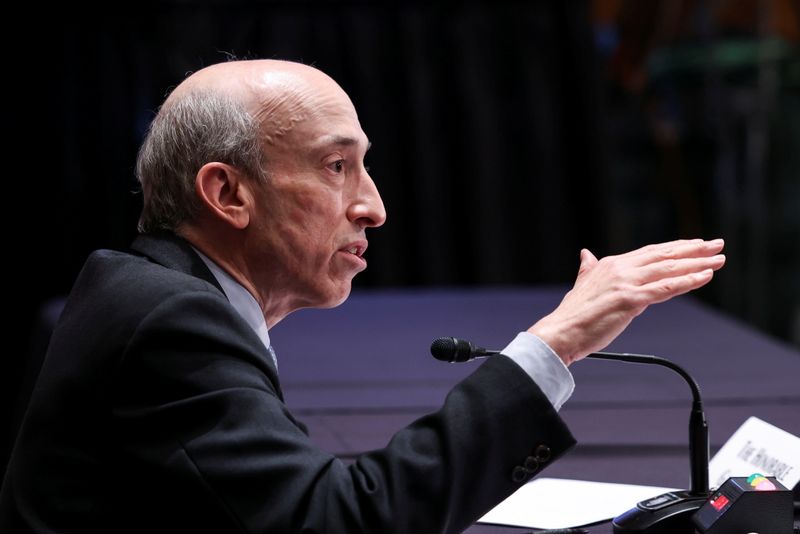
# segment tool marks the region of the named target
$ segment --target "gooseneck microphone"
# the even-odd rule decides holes
[[[685,369],[671,361],[659,356],[624,353],[597,352],[589,354],[587,358],[659,365],[669,368],[680,375],[690,387],[693,398],[689,426],[691,489],[687,491],[673,491],[638,503],[635,507],[615,518],[612,523],[615,534],[691,534],[695,531],[689,516],[705,503],[709,495],[709,450],[708,429],[698,385]],[[453,363],[468,361],[472,359],[499,353],[475,346],[468,341],[446,337],[435,340],[431,346],[431,353],[437,359]]]
[[[596,352],[589,354],[588,358],[660,365],[671,369],[682,376],[691,389],[693,400],[690,416],[689,429],[691,481],[691,494],[705,497],[709,495],[709,474],[708,470],[709,458],[708,425],[706,421],[698,384],[685,369],[671,361],[661,357],[650,355],[619,353]]]
[[[709,448],[708,429],[698,385],[685,369],[671,361],[657,356],[636,354],[599,352],[588,354],[587,358],[660,365],[669,368],[679,374],[689,386],[692,392],[693,399],[689,423],[689,438],[691,489],[687,491],[679,491],[669,492],[638,503],[635,507],[614,518],[612,524],[614,534],[691,534],[695,532],[691,519],[692,514],[704,504],[709,496]]]

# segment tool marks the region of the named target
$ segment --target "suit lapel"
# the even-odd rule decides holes
[[[173,233],[164,231],[159,233],[138,235],[131,246],[131,250],[138,254],[146,256],[152,261],[171,269],[205,280],[214,286],[228,299],[216,278],[188,242]],[[275,372],[275,379],[272,381],[279,397],[283,402],[283,396],[276,370],[270,357],[267,356],[268,364]]]

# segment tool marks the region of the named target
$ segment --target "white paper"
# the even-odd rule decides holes
[[[712,487],[717,487],[730,477],[747,477],[754,473],[759,473],[766,476],[774,476],[786,487],[791,489],[800,482],[800,438],[755,417],[749,417],[727,441],[710,462],[709,473],[709,482]]]
[[[674,490],[669,488],[606,483],[576,480],[545,478],[538,478],[526,484],[481,518],[478,522],[545,529],[577,527],[611,519],[633,507],[637,502]]]

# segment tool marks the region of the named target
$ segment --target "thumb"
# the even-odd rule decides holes
[[[582,275],[588,271],[595,265],[598,263],[598,259],[587,249],[585,248],[580,251],[580,265],[578,273],[578,277]]]

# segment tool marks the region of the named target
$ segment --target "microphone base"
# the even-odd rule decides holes
[[[707,501],[709,495],[699,495],[686,491],[671,492],[640,502],[633,508],[616,517],[612,522],[613,532],[619,534],[694,534],[695,528],[691,520],[692,515]]]

